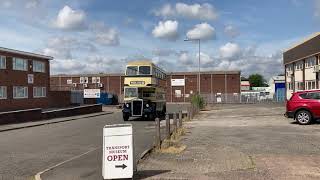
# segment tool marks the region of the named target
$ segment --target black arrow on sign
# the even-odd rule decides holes
[[[124,164],[120,165],[115,165],[115,168],[120,168],[125,169],[127,166]]]

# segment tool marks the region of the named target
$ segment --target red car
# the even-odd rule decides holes
[[[287,101],[286,106],[286,112],[285,116],[289,118],[294,118],[299,124],[304,125],[310,124],[314,119],[319,119],[320,117],[320,90],[311,90],[309,91],[301,91],[293,93],[291,98]]]

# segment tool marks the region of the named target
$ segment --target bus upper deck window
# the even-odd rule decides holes
[[[126,75],[137,75],[138,69],[138,67],[136,66],[128,66],[126,71]]]
[[[139,69],[139,74],[142,75],[150,75],[151,73],[151,72],[150,68],[151,70],[150,66],[140,66]]]

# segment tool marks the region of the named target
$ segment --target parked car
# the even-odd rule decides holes
[[[301,91],[293,93],[290,99],[286,103],[286,111],[285,115],[287,118],[291,118],[295,119],[298,123],[302,125],[306,125],[312,123],[313,120],[318,119],[320,118],[320,90],[312,90],[308,91]]]

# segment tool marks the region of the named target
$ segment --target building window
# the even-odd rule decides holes
[[[16,99],[28,98],[28,87],[18,86],[14,86],[13,89],[13,98]]]
[[[288,69],[290,70],[288,71],[293,71],[293,65],[289,65]]]
[[[292,84],[293,86],[292,82],[288,82],[290,83],[287,83],[287,86],[288,90],[293,90],[293,88]]]
[[[13,70],[16,70],[27,71],[27,68],[28,60],[19,58],[13,58]]]
[[[0,69],[6,69],[6,57],[4,56],[0,56]]]
[[[306,68],[310,68],[314,66],[316,63],[316,57],[309,57],[311,58],[307,58],[305,62],[305,66]]]
[[[34,60],[33,61],[33,72],[45,72],[45,63],[43,62],[38,61]]]
[[[89,78],[87,77],[80,77],[80,84],[85,84],[89,83]]]
[[[295,90],[299,90],[297,91],[301,90],[304,90],[304,83],[302,82],[295,82]]]
[[[36,98],[42,97],[46,97],[46,87],[34,87],[33,90],[33,97]]]
[[[298,70],[302,70],[303,68],[303,64],[304,63],[300,62],[296,64],[295,65],[295,69]]]
[[[314,81],[306,81],[306,85],[305,83],[306,87],[306,89],[309,90],[316,89],[316,82]]]
[[[7,90],[6,86],[0,86],[0,99],[7,99]]]
[[[93,84],[98,83],[99,85],[100,81],[100,77],[92,77],[92,82]]]

